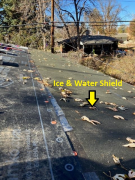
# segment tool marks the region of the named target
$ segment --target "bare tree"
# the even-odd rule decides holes
[[[69,30],[69,29],[65,21],[64,17],[68,16],[68,19],[73,21],[76,28],[77,40],[77,46],[79,50],[80,46],[80,34],[82,33],[82,29],[80,27],[80,23],[82,16],[83,18],[84,12],[86,13],[90,12],[92,8],[90,7],[94,5],[94,0],[70,0],[70,4],[65,6],[63,6],[62,2],[64,1],[58,0],[55,1],[57,9],[59,16],[65,27],[67,31],[67,33],[69,37],[71,36]],[[68,2],[65,0],[64,3],[65,4],[67,4],[69,1]],[[70,6],[71,8],[68,7]]]
[[[123,10],[121,6],[116,0],[112,0],[104,1],[104,2],[103,4],[102,0],[98,0],[99,4],[99,8],[98,9],[102,17],[104,23],[103,24],[103,30],[105,35],[115,34],[117,31],[117,21],[120,21],[121,19],[120,14]]]
[[[90,22],[89,25],[91,28],[91,30],[92,34],[96,34],[100,33],[100,34],[104,33],[104,27],[102,23],[98,23],[101,22],[103,22],[103,18],[101,14],[97,8],[95,8],[89,13],[91,14],[86,15],[88,14],[85,15],[86,19],[86,20]]]

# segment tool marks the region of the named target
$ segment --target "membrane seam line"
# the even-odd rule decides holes
[[[54,180],[54,177],[52,168],[51,159],[50,159],[48,147],[46,138],[44,128],[42,119],[40,110],[38,101],[37,94],[35,89],[35,85],[33,80],[33,76],[31,72],[31,74],[32,82],[33,86],[36,99],[38,110],[40,120],[42,129],[43,136],[46,149],[47,153],[48,159],[50,170],[51,175],[52,179],[53,180]],[[29,65],[30,70],[31,68],[29,61],[28,56],[27,54],[27,58]]]

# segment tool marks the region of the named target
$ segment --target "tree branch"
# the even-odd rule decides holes
[[[71,12],[70,12],[59,7],[60,10],[68,13],[68,14],[74,21],[75,22],[76,21],[74,17]]]

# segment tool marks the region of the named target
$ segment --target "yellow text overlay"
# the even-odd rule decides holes
[[[64,85],[67,86],[73,86],[73,85],[77,87],[81,86],[85,87],[86,86],[122,86],[122,80],[120,81],[116,80],[114,81],[108,80],[110,81],[104,80],[100,80],[99,82],[95,81],[88,81],[78,80],[74,80],[70,81],[72,80],[67,80],[67,81],[66,83],[57,81],[54,80],[54,84],[52,85],[59,87],[63,87]]]

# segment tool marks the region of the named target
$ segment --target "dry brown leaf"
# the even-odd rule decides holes
[[[102,104],[105,102],[101,101],[98,103]]]
[[[87,117],[86,116],[82,116],[81,119],[85,121],[89,122],[94,125],[101,124],[100,122],[95,120],[91,120]]]
[[[110,103],[110,105],[117,106],[115,103]]]
[[[135,147],[135,143],[128,143],[130,144],[122,145],[125,147]]]
[[[110,105],[110,103],[109,102],[105,102],[106,105]]]
[[[108,90],[107,89],[106,94],[113,94]]]
[[[88,102],[83,102],[83,103],[79,105],[82,107],[83,107],[89,104]]]
[[[50,85],[46,80],[43,80],[42,84],[45,86],[52,87],[51,83]]]
[[[112,155],[113,159],[113,160],[115,163],[116,164],[120,164],[120,159],[114,155]]]
[[[28,70],[29,73],[35,72],[32,70]]]
[[[95,110],[97,108],[95,106],[91,107],[90,105],[89,109]]]
[[[68,95],[67,95],[65,91],[62,91],[61,93],[62,97],[66,98],[70,96]]]
[[[76,113],[80,114],[79,111],[75,110]]]
[[[72,91],[68,90],[69,89],[64,89],[65,92],[67,92],[65,93],[69,95],[72,94]]]
[[[105,107],[111,110],[116,112],[117,110],[118,112],[117,108],[113,107],[114,108],[110,107]]]
[[[125,139],[131,143],[135,143],[135,139],[133,139],[129,137],[128,137]]]
[[[80,102],[84,101],[83,100],[79,98],[75,98],[75,101]]]
[[[127,100],[127,98],[126,97],[122,97],[122,99]]]
[[[132,91],[127,91],[128,93],[132,93]]]
[[[112,116],[117,119],[121,119],[124,120],[124,117],[117,115]]]
[[[48,77],[44,79],[48,80],[52,80],[51,79],[50,77]]]
[[[135,112],[133,112],[133,115],[135,115]]]

